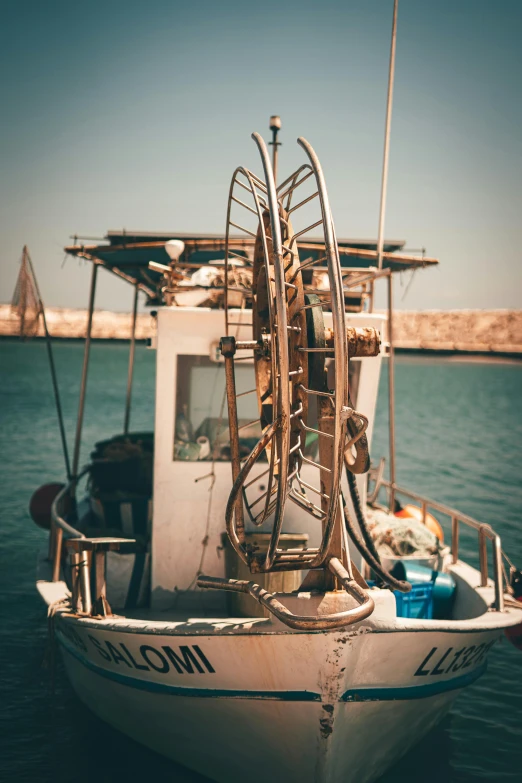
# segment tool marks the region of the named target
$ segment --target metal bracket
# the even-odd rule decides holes
[[[202,576],[197,581],[198,587],[206,589],[220,589],[228,591],[248,593],[280,621],[287,626],[295,630],[310,631],[322,631],[345,627],[361,621],[371,615],[375,607],[372,597],[356,583],[337,558],[333,557],[328,562],[328,568],[336,576],[346,591],[356,599],[358,605],[352,609],[332,614],[308,616],[295,615],[274,596],[259,585],[251,581],[239,580]]]
[[[104,617],[112,616],[112,611],[106,596],[106,552],[111,551],[119,551],[123,545],[136,545],[136,540],[128,539],[101,537],[100,538],[76,538],[68,539],[66,543],[67,550],[72,553],[76,561],[80,560],[79,565],[81,566],[79,583],[81,600],[83,612],[92,616]],[[91,604],[91,593],[88,575],[88,562],[86,558],[86,552],[92,553],[94,592],[94,600]]]
[[[232,336],[221,337],[220,344],[220,350],[223,357],[228,358],[234,358],[236,351],[236,339]]]

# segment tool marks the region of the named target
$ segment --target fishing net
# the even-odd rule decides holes
[[[420,557],[426,557],[438,554],[440,550],[440,544],[438,538],[421,522],[413,518],[402,518],[377,509],[368,509],[368,527],[380,555],[386,557],[396,557],[416,555]]]
[[[38,333],[41,310],[41,305],[36,283],[27,249],[24,246],[20,270],[11,303],[11,312],[20,318],[20,337],[25,338],[34,336]]]

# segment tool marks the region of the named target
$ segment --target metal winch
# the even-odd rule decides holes
[[[325,181],[317,155],[305,138],[297,139],[308,160],[276,187],[267,148],[260,134],[252,134],[263,164],[264,180],[241,166],[233,174],[228,203],[226,253],[227,272],[235,257],[229,241],[231,229],[239,229],[255,237],[252,292],[252,340],[238,341],[232,336],[234,315],[228,306],[229,274],[226,278],[225,302],[226,334],[220,344],[225,366],[233,484],[226,510],[226,529],[233,549],[254,573],[290,570],[319,570],[322,590],[345,589],[354,597],[358,605],[348,611],[319,617],[295,617],[278,600],[253,582],[200,577],[198,584],[202,587],[248,592],[284,622],[294,628],[333,628],[359,621],[373,612],[374,605],[361,577],[357,583],[347,549],[340,485],[343,469],[356,474],[369,469],[368,447],[365,434],[369,421],[352,407],[349,392],[349,359],[379,355],[380,337],[377,329],[346,327],[343,276]],[[262,436],[245,459],[240,453],[235,372],[235,362],[253,355]],[[294,503],[321,523],[322,535],[318,548],[284,549],[280,543],[287,502]],[[323,233],[320,256],[300,261],[297,239],[313,229]],[[255,527],[268,526],[271,534],[266,550],[260,551],[248,544],[245,532],[245,510]],[[255,465],[265,462],[264,470],[255,479],[263,477],[266,488],[263,495],[249,498],[249,476]],[[303,271],[326,267],[328,284],[315,288],[303,284]],[[318,208],[318,218],[296,232],[292,226],[298,212]],[[254,215],[258,226],[256,232],[241,225],[232,213],[238,209]],[[313,458],[304,453],[307,434],[312,433],[318,438],[318,456]],[[315,484],[302,475],[304,464],[318,472]],[[315,399],[317,427],[309,426],[310,400]],[[324,326],[327,311],[332,325]]]

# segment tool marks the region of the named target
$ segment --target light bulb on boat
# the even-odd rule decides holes
[[[183,241],[176,239],[171,239],[165,243],[165,250],[167,254],[172,261],[178,261],[185,248],[185,244]]]

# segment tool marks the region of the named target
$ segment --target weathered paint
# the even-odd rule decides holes
[[[299,779],[303,783],[319,781],[334,783],[342,778],[372,781],[442,716],[459,690],[478,678],[485,669],[487,653],[501,631],[494,629],[463,634],[461,638],[449,632],[346,633],[303,634],[299,633],[193,635],[132,632],[113,623],[111,631],[67,615],[57,617],[56,634],[63,650],[69,677],[80,698],[99,716],[144,744],[218,781],[243,781],[246,767],[250,781]],[[388,729],[375,733],[375,721]],[[249,764],[254,752],[259,763]],[[231,753],[230,737],[236,738]]]

